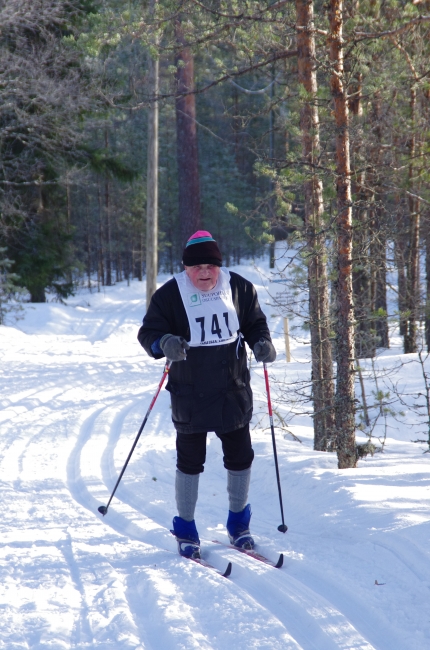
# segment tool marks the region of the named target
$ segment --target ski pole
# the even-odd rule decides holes
[[[263,362],[265,380],[267,396],[269,417],[270,421],[272,440],[275,464],[279,498],[281,512],[282,522],[278,527],[278,531],[285,533],[288,528],[285,522],[284,517],[282,497],[280,479],[277,455],[276,445],[271,402],[270,393],[269,381],[266,363]]]
[[[106,506],[103,505],[99,506],[98,511],[104,516],[107,514],[109,506],[113,498],[124,473],[135,448],[148,419],[151,411],[160,392],[164,382],[170,369],[171,361],[167,360],[158,388],[153,398],[133,444],[125,463],[121,471],[115,486],[108,502]]]

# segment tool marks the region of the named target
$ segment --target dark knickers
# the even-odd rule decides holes
[[[254,456],[254,452],[252,448],[248,423],[244,427],[225,434],[216,434],[222,443],[224,467],[228,470],[239,471],[247,469],[251,466]],[[204,465],[206,457],[206,444],[207,432],[187,434],[177,432],[176,444],[177,452],[177,468],[182,472],[186,474],[198,474],[204,471]]]

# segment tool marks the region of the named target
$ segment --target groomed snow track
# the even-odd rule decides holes
[[[286,556],[281,571],[211,543],[211,538],[223,536],[227,502],[221,449],[216,438],[210,436],[206,469],[202,477],[197,516],[205,557],[222,571],[230,560],[234,568],[228,580],[207,569],[178,557],[169,527],[174,511],[175,440],[170,420],[169,395],[163,390],[106,517],[99,516],[97,506],[106,504],[160,378],[164,365],[145,358],[137,349],[120,348],[133,333],[124,323],[118,337],[93,346],[81,335],[26,335],[16,330],[1,329],[2,355],[2,390],[0,402],[0,476],[2,492],[2,516],[0,524],[0,646],[10,650],[77,648],[168,650],[190,649],[345,650],[426,650],[429,646],[429,624],[425,615],[430,576],[428,551],[421,536],[386,525],[371,532],[373,510],[364,510],[351,498],[351,482],[335,470],[335,458],[313,453],[310,434],[301,446],[282,436],[277,440],[289,532],[284,536],[276,531],[279,515],[270,438],[264,431],[254,432],[255,461],[251,499],[253,506],[253,531],[264,553],[275,558],[280,551]],[[362,477],[363,482],[379,480],[378,471]],[[422,480],[428,487],[428,473],[420,466]]]

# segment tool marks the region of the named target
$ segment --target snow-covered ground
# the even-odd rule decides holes
[[[338,471],[336,455],[312,451],[311,419],[299,414],[289,421],[289,430],[302,441],[277,428],[277,443],[287,531],[285,535],[276,530],[281,521],[271,440],[265,409],[262,369],[253,363],[252,380],[256,403],[253,436],[255,452],[250,500],[253,509],[252,530],[261,551],[274,560],[283,551],[285,565],[280,571],[212,543],[215,538],[226,541],[227,492],[220,442],[210,433],[206,469],[201,478],[196,518],[205,558],[221,570],[230,561],[234,562],[229,580],[178,556],[170,527],[174,514],[175,437],[171,422],[168,392],[162,391],[105,519],[97,511],[99,504],[106,504],[160,379],[164,362],[148,359],[135,338],[145,310],[144,285],[136,281],[128,288],[124,282],[99,294],[83,292],[67,302],[25,306],[25,318],[12,326],[0,327],[0,474],[2,502],[0,525],[0,647],[8,650],[77,648],[169,650],[189,649],[420,650],[430,649],[430,457],[424,444],[410,442],[423,436],[415,413],[403,405],[404,417],[389,416],[385,451],[361,460],[356,470]],[[256,284],[274,336],[279,358],[270,368],[275,405],[280,413],[288,416],[288,405],[278,402],[277,380],[308,377],[306,332],[291,342],[293,362],[286,364],[282,324],[266,291],[268,274],[248,265],[237,269]],[[419,363],[406,365],[394,376],[405,392],[423,391]],[[396,348],[385,352],[376,363],[389,369],[405,359]],[[367,372],[368,395],[375,386]]]

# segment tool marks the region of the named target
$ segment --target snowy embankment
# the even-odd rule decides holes
[[[0,647],[13,650],[33,648],[196,649],[380,650],[428,650],[430,643],[428,604],[430,581],[430,458],[423,445],[410,442],[420,436],[412,424],[417,418],[407,409],[402,424],[390,416],[385,451],[360,461],[357,470],[338,471],[335,454],[313,452],[310,417],[295,416],[288,427],[302,442],[277,429],[277,444],[288,533],[279,533],[280,514],[270,433],[266,419],[262,370],[254,363],[252,380],[256,401],[253,442],[256,454],[250,496],[253,511],[252,530],[262,552],[275,559],[280,551],[285,555],[284,568],[277,570],[211,543],[212,539],[226,540],[227,493],[220,442],[210,433],[206,469],[201,479],[196,518],[205,558],[222,570],[231,559],[234,565],[230,580],[177,556],[175,541],[169,532],[174,506],[175,442],[167,391],[162,391],[107,516],[103,520],[96,508],[107,501],[163,372],[163,362],[148,359],[135,338],[145,310],[144,285],[134,281],[129,288],[124,283],[99,294],[82,293],[64,304],[27,305],[24,319],[14,326],[0,327],[0,443],[2,506],[0,545]],[[268,304],[267,279],[250,265],[236,269],[256,284],[274,336],[279,359],[269,368],[273,381],[308,376],[308,347],[303,340],[292,341],[292,363],[286,364],[281,319]],[[399,380],[420,385],[419,364],[406,366]],[[380,358],[385,367],[397,364],[401,355],[393,349]],[[278,405],[279,412],[286,413],[286,405]]]

